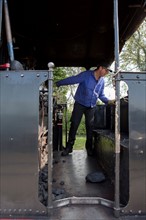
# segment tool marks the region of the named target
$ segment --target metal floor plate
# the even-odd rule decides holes
[[[59,188],[65,191],[63,198],[76,197],[80,198],[83,197],[100,197],[109,200],[114,201],[114,187],[108,178],[104,182],[98,183],[87,183],[85,178],[88,174],[92,172],[101,171],[101,169],[97,163],[96,158],[92,157],[88,157],[85,150],[74,150],[73,153],[68,156],[64,157],[60,156],[60,152],[54,152],[53,178],[54,182],[53,183],[53,188]],[[89,205],[83,204],[69,204],[69,205],[52,209],[52,212],[50,213],[49,220],[90,220],[88,219],[95,220],[112,220],[117,219],[114,215],[114,209],[98,204],[87,204]],[[134,216],[120,216],[118,219],[121,220],[146,220],[146,216],[140,216],[136,215]]]
[[[107,178],[104,182],[98,183],[87,183],[85,179],[86,175],[92,172],[101,170],[97,163],[96,158],[91,157],[87,157],[86,152],[83,150],[79,151],[75,151],[70,155],[66,157],[60,156],[60,152],[54,152],[53,159],[54,163],[53,164],[53,188],[63,189],[65,192],[63,195],[64,198],[75,197],[81,198],[82,197],[100,197],[109,200],[114,201],[114,188],[109,179]],[[117,220],[115,219],[122,220],[146,220],[146,216],[137,216],[139,215],[131,216],[121,216],[118,218],[115,217],[113,208],[110,208],[103,205],[97,204],[70,204],[72,205],[61,206],[63,207],[51,208],[49,210],[49,215],[45,217],[30,217],[29,220],[90,220]],[[18,219],[22,220],[22,218],[14,218],[18,220]],[[29,219],[26,217],[23,219]],[[59,199],[55,201],[59,201]]]
[[[64,190],[65,192],[63,197],[70,197],[74,196],[79,197],[101,197],[105,199],[112,200],[113,200],[114,190],[113,186],[108,178],[104,182],[98,183],[92,183],[86,182],[86,181],[85,177],[90,173],[94,172],[101,171],[101,170],[97,163],[96,158],[87,156],[85,151],[83,150],[74,150],[73,153],[68,156],[64,157],[60,156],[60,152],[55,152],[54,155],[53,176],[53,188],[60,188]]]

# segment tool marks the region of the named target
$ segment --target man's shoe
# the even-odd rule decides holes
[[[70,153],[72,153],[73,149],[72,147],[68,147],[64,148],[64,149],[61,155],[62,156],[66,156]]]

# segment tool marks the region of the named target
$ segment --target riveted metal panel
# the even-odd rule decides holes
[[[123,213],[135,213],[137,214],[146,213],[146,72],[141,73],[121,73],[121,77],[128,85],[129,91],[128,89],[129,99],[129,201],[126,207],[125,206],[122,210]]]
[[[0,213],[13,215],[14,214],[28,215],[46,214],[46,208],[39,202],[38,195],[38,135],[39,113],[39,87],[41,83],[48,79],[48,71],[24,71],[20,72],[8,71],[2,71],[0,74],[0,193],[1,191],[0,200]]]

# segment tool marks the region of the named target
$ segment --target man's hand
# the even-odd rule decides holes
[[[108,103],[110,105],[115,105],[115,100],[109,100]]]
[[[56,87],[59,87],[58,82],[55,82]]]

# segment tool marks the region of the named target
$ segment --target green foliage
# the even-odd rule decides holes
[[[59,88],[54,84],[58,81],[64,78],[66,78],[67,74],[65,68],[59,67],[58,67],[54,69],[54,73],[53,78],[54,76],[53,83],[54,81],[53,92],[53,97],[54,95],[57,99],[58,104],[61,103],[66,103],[66,95],[68,90],[67,87],[61,87]]]
[[[85,135],[83,136],[81,136],[77,135],[76,137],[76,141],[75,141],[73,149],[76,150],[84,150],[85,149],[85,145],[86,139]],[[63,135],[63,145],[65,148],[65,135]]]
[[[121,53],[120,56],[121,69],[122,69],[125,71],[130,71],[134,69],[135,70],[142,71],[146,71],[146,17],[145,19],[138,29],[137,30],[129,39],[125,44]]]
[[[85,144],[86,138],[84,134],[84,136],[80,136],[78,135],[77,134],[76,139],[74,146],[74,150],[81,150],[85,149]]]

